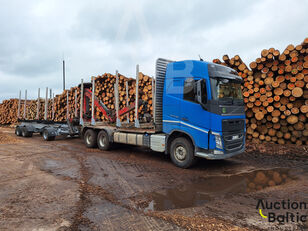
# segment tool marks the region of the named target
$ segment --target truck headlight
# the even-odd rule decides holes
[[[215,138],[216,148],[221,149],[223,149],[222,144],[221,136],[219,135],[215,135]]]

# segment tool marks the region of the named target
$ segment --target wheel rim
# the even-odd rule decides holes
[[[101,147],[105,147],[106,139],[106,137],[102,135],[101,137],[100,135],[99,144]]]
[[[176,147],[174,151],[174,155],[176,159],[177,160],[181,162],[185,160],[187,155],[187,151],[186,150],[183,146],[180,145]]]
[[[43,137],[46,141],[47,137],[47,133],[46,130],[43,134]]]
[[[88,144],[92,143],[91,142],[91,137],[92,137],[89,133],[86,138],[87,145]]]

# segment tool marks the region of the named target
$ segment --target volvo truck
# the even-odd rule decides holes
[[[241,87],[242,78],[232,69],[225,66],[198,60],[173,61],[160,58],[156,61],[155,90],[153,97],[153,104],[154,108],[153,115],[145,120],[138,115],[138,108],[143,102],[138,97],[138,88],[139,68],[137,64],[136,77],[136,103],[125,108],[119,109],[118,82],[118,77],[115,86],[115,111],[111,111],[100,101],[96,98],[91,88],[95,90],[95,80],[90,83],[81,83],[80,122],[81,129],[80,133],[87,147],[92,148],[97,147],[102,150],[106,151],[110,149],[114,143],[118,143],[148,147],[152,150],[170,155],[172,161],[177,167],[188,168],[194,164],[198,158],[204,158],[212,160],[225,159],[244,152],[245,148],[245,113]],[[122,122],[119,117],[135,109],[135,123]],[[94,117],[94,108],[102,111],[109,121],[105,122],[96,121]]]

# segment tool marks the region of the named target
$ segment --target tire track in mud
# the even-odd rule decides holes
[[[80,193],[79,200],[76,206],[76,211],[72,219],[72,222],[68,230],[80,230],[80,227],[86,228],[87,227],[93,230],[101,230],[102,227],[99,227],[87,217],[85,217],[85,214],[92,204],[91,196],[97,196],[102,199],[109,202],[114,205],[116,205],[133,212],[137,215],[141,215],[146,217],[150,217],[155,220],[147,221],[146,219],[143,219],[145,225],[152,228],[160,226],[162,221],[166,225],[171,227],[170,231],[171,230],[182,230],[182,228],[187,229],[184,227],[176,224],[172,222],[157,216],[153,214],[153,215],[137,209],[132,206],[123,203],[113,195],[100,186],[91,184],[90,185],[89,181],[93,175],[89,170],[89,168],[86,164],[86,158],[88,155],[87,151],[78,152],[71,147],[63,147],[62,145],[61,149],[69,152],[72,154],[70,156],[78,161],[80,170],[80,179],[73,179],[68,177],[70,180],[77,181],[79,185],[79,191]],[[103,170],[98,162],[97,165],[101,168],[102,172]],[[156,219],[161,222],[155,222]],[[116,170],[116,166],[112,167]],[[118,176],[120,173],[116,171]]]
[[[80,167],[81,178],[78,183],[79,183],[79,191],[80,195],[79,196],[79,200],[76,205],[77,209],[73,217],[72,225],[68,228],[73,231],[78,230],[79,230],[79,226],[82,225],[88,227],[89,227],[93,230],[98,230],[98,227],[86,217],[84,217],[84,213],[85,213],[87,208],[91,205],[91,201],[88,194],[89,194],[88,184],[87,183],[90,178],[91,177],[87,168],[85,167],[84,162],[84,157],[79,154],[76,154],[75,159],[77,159],[79,163]]]
[[[91,178],[92,174],[90,174],[88,169],[85,165],[85,157],[81,154],[76,154],[75,158],[77,159],[80,165],[81,178],[79,181],[80,199],[77,204],[77,210],[73,217],[73,221],[69,229],[73,231],[79,230],[80,226],[88,227],[92,230],[98,230],[101,228],[96,225],[88,218],[83,215],[92,204],[90,197],[91,195],[95,195],[107,201],[124,208],[130,210],[137,211],[132,208],[119,202],[113,195],[102,188],[102,187],[93,185],[88,183],[89,179]]]

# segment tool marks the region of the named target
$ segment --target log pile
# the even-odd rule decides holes
[[[13,124],[17,123],[18,105],[18,99],[12,99],[8,100],[4,100],[0,105],[0,124]],[[37,100],[27,100],[26,115],[24,118],[24,100],[21,100],[20,113],[20,118],[24,119],[33,120],[37,118]],[[44,100],[40,99],[40,106],[41,110],[40,111],[40,115],[39,119],[43,119],[44,117]]]
[[[261,50],[261,57],[250,63],[248,68],[238,55],[230,59],[227,55],[223,55],[223,62],[218,59],[213,60],[214,62],[228,66],[236,70],[243,79],[242,89],[245,104],[247,132],[247,139],[257,142],[264,141],[282,144],[289,143],[296,143],[297,145],[308,144],[308,124],[306,123],[308,115],[308,37],[298,46],[290,45],[281,53],[277,50],[273,48]]]
[[[96,97],[104,103],[109,109],[114,110],[114,104],[115,100],[114,95],[114,85],[116,81],[116,77],[108,73],[103,74],[105,75],[99,76],[95,79],[95,93]],[[152,78],[139,72],[139,85],[138,98],[143,100],[148,104],[139,106],[139,114],[141,118],[146,113],[153,114],[152,97]],[[119,74],[119,109],[126,107],[127,104],[126,99],[126,82],[128,86],[128,104],[135,103],[136,91],[136,83],[135,79],[129,78]],[[99,111],[97,109],[95,113],[97,118],[104,121],[108,119]],[[135,119],[135,112],[131,111],[129,114],[129,119],[132,123]],[[121,117],[121,122],[127,119],[126,115]]]
[[[18,100],[19,99],[11,99],[9,100],[4,100],[0,105],[0,124],[15,124],[17,121]],[[23,109],[19,111],[23,111]]]
[[[66,121],[67,117],[67,93],[69,94],[68,98],[69,100],[69,104],[68,102],[69,108],[68,112],[69,111],[68,115],[69,119],[72,119],[75,115],[75,91],[77,91],[77,110],[78,114],[77,114],[79,117],[80,99],[80,89],[77,87],[73,87],[69,90],[66,90],[61,93],[63,94],[57,95],[55,96],[54,101],[50,100],[49,99],[48,110],[48,119],[53,120],[57,122],[61,122]]]
[[[62,94],[56,96],[54,100],[54,121],[65,121],[67,117],[67,91],[69,95],[69,118],[73,118],[75,115],[75,105],[76,91],[77,93],[77,116],[79,116],[80,110],[80,89],[77,87],[73,87],[69,90],[65,90]],[[109,73],[105,73],[105,74],[95,77],[95,96],[102,102],[106,105],[108,109],[115,110],[114,85],[116,81],[116,76]],[[139,75],[139,98],[147,102],[148,106],[141,105],[139,108],[140,118],[146,113],[153,114],[152,97],[152,78],[141,73]],[[126,77],[120,74],[119,75],[119,109],[126,107],[126,81],[128,85],[128,103],[130,104],[135,102],[136,88],[136,83],[135,79]],[[95,108],[95,120],[102,121],[108,121],[101,111]],[[49,109],[48,118],[52,120],[52,101],[49,105]],[[133,110],[129,114],[129,119],[132,123],[135,119],[135,115]],[[127,119],[126,114],[120,118],[122,122]],[[91,104],[91,98],[89,103]],[[90,113],[91,111],[91,106],[90,107]],[[92,91],[92,87],[90,90]]]
[[[288,170],[279,170],[279,172],[277,168],[277,170],[270,170],[253,172],[247,176],[246,177],[247,189],[245,189],[249,192],[251,192],[261,190],[268,187],[285,184],[286,183],[292,181],[294,178],[289,174]]]
[[[67,115],[67,94],[68,92],[69,108],[68,118],[72,118],[75,117],[75,99],[77,94],[77,117],[79,117],[80,111],[80,89],[77,87],[73,87],[69,90],[64,90],[62,94],[54,96],[54,101],[51,99],[48,100],[48,112],[47,119],[57,121],[55,122],[66,121]],[[95,96],[100,100],[111,110],[115,110],[114,85],[116,81],[116,76],[105,72],[103,75],[95,77]],[[153,114],[152,97],[152,78],[141,73],[139,75],[139,98],[148,103],[145,105],[140,105],[138,112],[141,119],[145,113]],[[132,78],[128,78],[122,75],[119,75],[119,109],[126,107],[126,82],[128,86],[128,104],[135,103],[136,87],[136,80]],[[18,99],[13,99],[9,100],[4,100],[2,104],[0,104],[0,124],[13,124],[17,122]],[[32,120],[37,118],[37,100],[27,100],[26,119]],[[95,119],[99,121],[107,121],[107,119],[100,110],[95,109]],[[39,119],[44,119],[45,104],[45,100],[41,98],[40,101],[40,114]],[[24,120],[24,100],[21,101],[20,116]],[[129,114],[129,121],[132,122],[135,120],[135,112],[131,111]],[[126,121],[127,116],[125,115],[121,117],[121,121]],[[91,104],[91,98],[89,103]],[[91,112],[91,105],[90,109]]]

